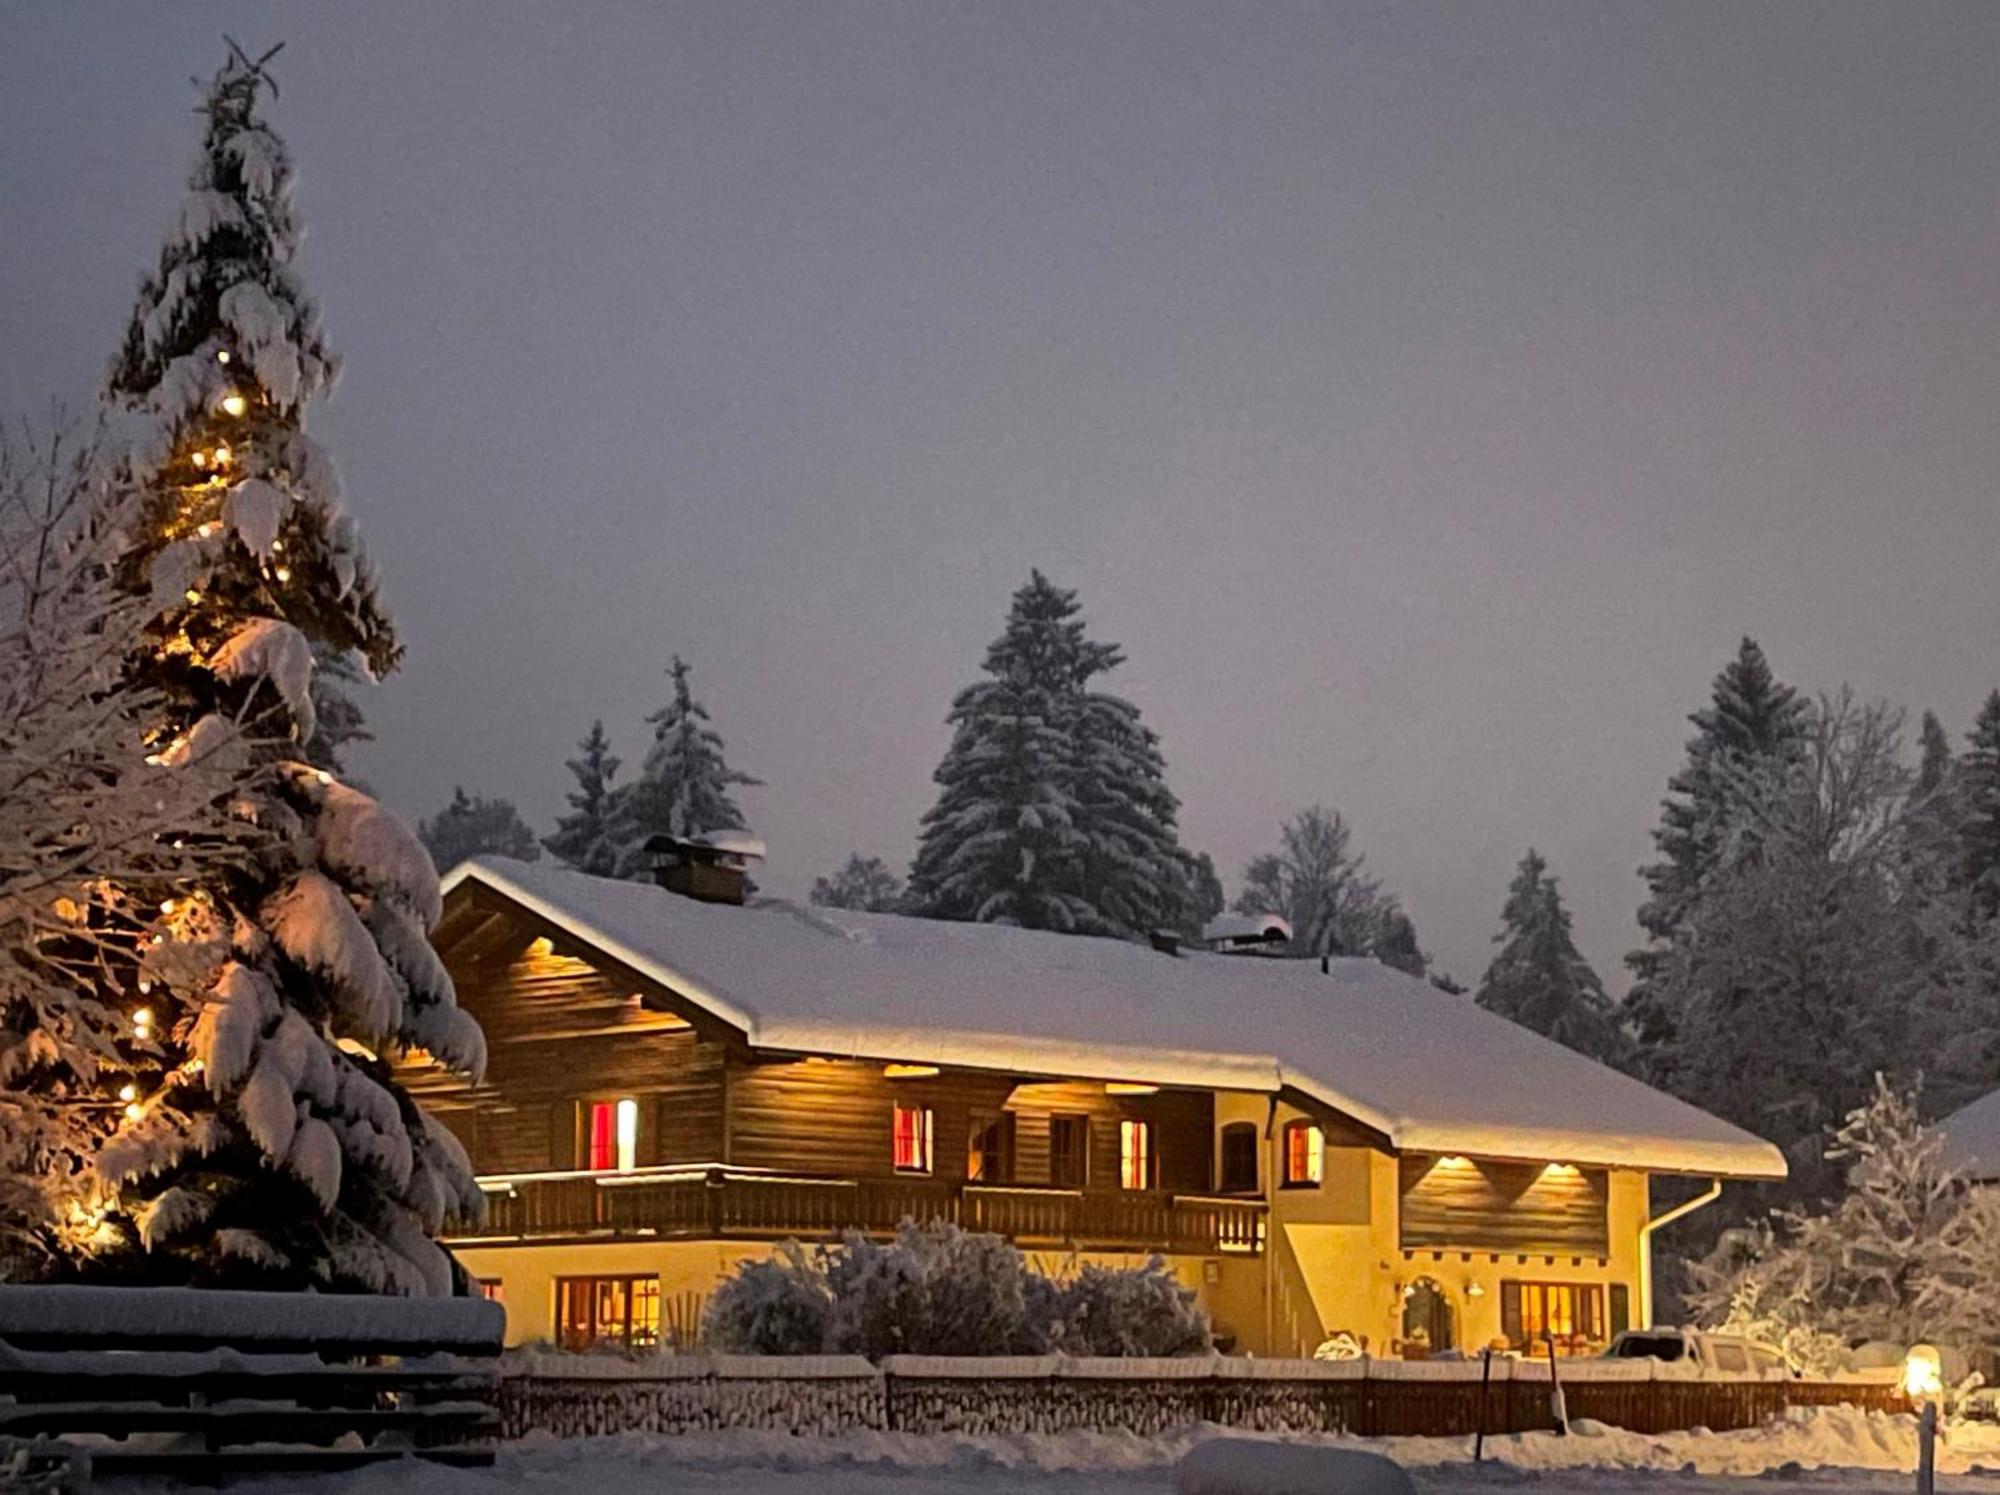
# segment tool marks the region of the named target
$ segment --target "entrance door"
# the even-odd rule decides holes
[[[1454,1313],[1442,1287],[1432,1279],[1422,1278],[1412,1284],[1405,1294],[1402,1332],[1405,1358],[1422,1358],[1456,1347]]]

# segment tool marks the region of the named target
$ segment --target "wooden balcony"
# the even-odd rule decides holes
[[[1264,1201],[1139,1191],[1109,1191],[969,1184],[914,1177],[853,1180],[773,1175],[715,1167],[703,1169],[665,1168],[622,1173],[566,1174],[483,1180],[489,1212],[480,1227],[453,1226],[446,1237],[454,1242],[577,1241],[607,1238],[736,1239],[827,1238],[849,1228],[880,1235],[892,1232],[901,1220],[947,1220],[969,1229],[999,1233],[1028,1248],[1098,1249],[1186,1254],[1256,1254],[1263,1249],[1266,1225]]]

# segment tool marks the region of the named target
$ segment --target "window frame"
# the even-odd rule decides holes
[[[1085,1113],[1057,1112],[1050,1115],[1048,1120],[1049,1132],[1048,1172],[1050,1186],[1080,1190],[1089,1188],[1091,1169],[1091,1118]],[[1058,1148],[1059,1133],[1073,1130],[1077,1146],[1072,1150]],[[1075,1178],[1065,1177],[1065,1164],[1074,1162]]]
[[[1220,1193],[1254,1195],[1261,1193],[1261,1150],[1256,1123],[1247,1121],[1229,1122],[1220,1128],[1218,1142],[1218,1189]],[[1231,1143],[1234,1139],[1248,1144],[1238,1149],[1242,1156],[1236,1160],[1241,1166],[1247,1158],[1247,1183],[1240,1173],[1233,1175],[1231,1169]]]
[[[935,1112],[931,1107],[898,1099],[892,1102],[891,1135],[891,1162],[895,1173],[914,1176],[929,1176],[935,1173]],[[910,1119],[909,1130],[905,1131],[905,1117]]]
[[[1511,1305],[1515,1332],[1508,1336],[1516,1349],[1532,1354],[1552,1340],[1560,1350],[1579,1340],[1588,1345],[1609,1343],[1606,1283],[1597,1282],[1559,1281],[1543,1279],[1506,1279],[1502,1284],[1503,1328]],[[1559,1318],[1553,1305],[1566,1299],[1565,1311]],[[1567,1326],[1559,1335],[1554,1331],[1558,1320]]]
[[[1129,1116],[1119,1118],[1119,1182],[1121,1190],[1127,1192],[1145,1192],[1156,1188],[1158,1161],[1155,1127],[1149,1119]]]
[[[1006,1186],[1014,1183],[1017,1165],[1016,1118],[1013,1112],[1002,1110],[990,1112],[973,1112],[968,1121],[966,1181],[973,1185]],[[994,1143],[990,1148],[980,1145],[989,1139]]]
[[[660,1341],[662,1294],[661,1279],[657,1273],[615,1273],[555,1277],[553,1284],[555,1337],[566,1349],[577,1350],[608,1344],[641,1349],[656,1348]],[[603,1314],[608,1295],[615,1291],[619,1311],[608,1317]],[[575,1294],[586,1294],[587,1315],[576,1315]],[[587,1324],[587,1335],[580,1338],[574,1333],[580,1320]]]
[[[1281,1133],[1280,1179],[1282,1188],[1295,1190],[1318,1189],[1324,1185],[1326,1145],[1324,1128],[1317,1122],[1303,1118],[1287,1122]],[[1305,1139],[1303,1156],[1295,1159],[1294,1136]],[[1295,1162],[1300,1170],[1295,1172]]]

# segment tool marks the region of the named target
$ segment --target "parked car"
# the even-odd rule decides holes
[[[1620,1332],[1605,1352],[1605,1359],[1654,1359],[1669,1363],[1689,1363],[1720,1374],[1760,1378],[1798,1374],[1778,1348],[1746,1337],[1718,1334],[1687,1328],[1658,1328]]]

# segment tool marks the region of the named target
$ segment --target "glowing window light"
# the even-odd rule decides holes
[[[228,415],[232,417],[241,417],[247,412],[248,403],[245,397],[239,393],[232,392],[224,397],[221,403],[221,409]]]
[[[619,1172],[632,1172],[636,1166],[638,1130],[638,1102],[631,1098],[622,1098],[616,1102],[616,1167]]]

